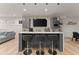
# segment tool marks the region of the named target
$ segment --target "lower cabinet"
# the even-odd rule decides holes
[[[61,39],[60,34],[20,34],[21,37],[18,39],[20,39],[19,42],[20,40],[19,46],[20,44],[19,49],[20,50],[22,50],[27,47],[27,41],[28,43],[28,47],[31,48],[39,48],[40,44],[42,48],[52,48],[53,45],[53,48],[58,49],[61,51],[63,51],[63,44],[62,46],[63,42],[63,36]],[[41,45],[40,43],[41,41]],[[62,34],[61,33],[61,35],[62,35]]]

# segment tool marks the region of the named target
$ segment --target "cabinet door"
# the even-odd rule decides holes
[[[48,35],[49,41],[51,43],[50,45],[51,47],[53,42],[53,48],[58,48],[59,42],[58,44],[59,41],[58,34],[51,34],[53,35]]]

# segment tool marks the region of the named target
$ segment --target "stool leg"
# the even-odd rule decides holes
[[[53,39],[52,41],[52,53],[53,51]]]
[[[53,55],[57,55],[57,51],[56,50],[53,46],[53,39],[52,41],[52,49]],[[56,43],[56,42],[55,41],[55,43]]]
[[[78,41],[76,37],[75,41]]]
[[[39,43],[39,48],[36,52],[37,55],[44,55],[44,52],[41,47],[41,40]]]
[[[39,52],[41,56],[41,40],[39,46]]]
[[[27,44],[27,53],[29,49],[28,47],[28,40],[26,46]]]
[[[30,55],[32,52],[32,50],[28,48],[28,43],[29,43],[27,39],[27,44],[26,42],[27,47],[25,51],[22,53],[25,55]]]
[[[53,45],[53,39],[52,41],[52,49],[49,49],[48,52],[49,54],[56,55],[57,53],[54,48]]]
[[[73,38],[72,36],[72,40],[73,42]]]

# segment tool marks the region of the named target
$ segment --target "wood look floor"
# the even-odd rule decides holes
[[[64,52],[59,52],[58,50],[58,55],[79,55],[79,40],[77,41],[73,40],[72,42],[72,38],[65,38],[64,43]]]
[[[16,55],[20,54],[21,56],[22,52],[18,52],[18,41],[17,43],[18,39],[17,37],[19,36],[16,36],[16,38],[1,44],[0,45],[0,54],[3,55]],[[58,55],[79,55],[79,40],[77,41],[73,40],[72,42],[71,38],[65,38],[64,41],[64,50],[65,51],[61,52],[57,50]],[[47,54],[47,50],[49,49],[45,49],[45,50]],[[32,50],[35,52],[33,48]]]
[[[0,55],[13,55],[17,54],[18,51],[17,46],[18,48],[17,38],[18,36],[16,34],[15,39],[10,40],[1,44],[0,45]]]

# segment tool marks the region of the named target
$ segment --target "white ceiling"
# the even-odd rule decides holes
[[[44,3],[37,3],[37,5],[34,5],[34,3],[27,3],[24,5],[21,3],[0,3],[0,17],[3,16],[1,17],[15,16],[51,16],[55,14],[59,14],[57,13],[62,14],[68,14],[66,15],[70,14],[73,15],[71,14],[75,15],[79,15],[79,4],[77,3],[60,3],[60,5],[57,5],[57,3],[48,3],[48,5],[47,5]],[[45,11],[45,9],[48,9],[48,11]],[[23,10],[26,9],[26,11]]]

